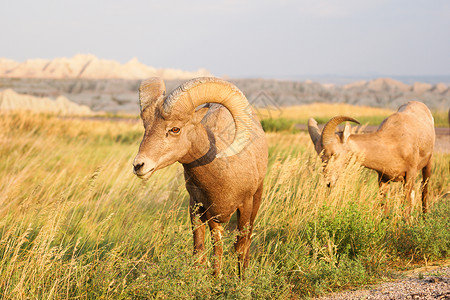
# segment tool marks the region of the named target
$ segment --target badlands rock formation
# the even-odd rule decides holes
[[[79,105],[70,101],[66,98],[62,96],[57,97],[55,101],[49,98],[43,97],[36,97],[28,95],[19,94],[10,89],[0,91],[0,112],[11,111],[30,111],[40,113],[53,113],[61,115],[92,115],[93,113],[88,106]]]
[[[450,101],[450,90],[448,86],[442,83],[431,86],[426,84],[407,85],[391,79],[378,79],[371,81],[362,81],[344,86],[328,86],[314,82],[285,81],[262,79],[234,79],[230,80],[242,90],[251,104],[258,107],[269,106],[290,106],[317,102],[340,103],[396,109],[407,101],[414,100],[423,101],[430,109],[448,109]],[[59,96],[63,96],[75,103],[88,106],[94,111],[101,111],[117,113],[139,114],[138,95],[140,80],[108,79],[64,79],[0,78],[0,90],[12,89],[17,93],[30,95],[38,97],[48,97],[55,98]],[[170,91],[180,85],[184,80],[166,80],[166,90]]]
[[[427,104],[431,109],[443,109],[449,105],[450,101],[450,89],[446,84],[440,83],[433,85],[425,83],[416,83],[409,85],[390,78],[379,78],[374,80],[364,81],[358,81],[342,86],[336,85],[330,86],[323,84],[312,82],[300,82],[252,79],[232,80],[244,93],[251,102],[253,104],[259,100],[266,103],[275,103],[280,106],[287,106],[312,103],[317,102],[340,103],[396,109],[402,104],[412,100],[421,101]]]
[[[179,79],[189,79],[195,77],[212,76],[207,70],[202,69],[192,72],[175,69],[158,69],[142,64],[135,57],[125,64],[121,64],[117,61],[100,59],[93,55],[79,54],[71,58],[57,58],[52,60],[38,59],[30,59],[23,62],[18,62],[0,57],[0,77],[19,78],[50,78],[54,79],[75,78],[98,79],[111,79],[115,78],[128,79],[141,79],[154,76],[159,76],[166,80]]]

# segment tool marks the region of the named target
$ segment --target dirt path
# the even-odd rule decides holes
[[[340,292],[331,294],[314,299],[324,300],[339,299],[450,299],[450,263],[448,260],[445,266],[424,267],[409,271],[402,274],[403,279],[393,281],[367,287],[361,290]]]

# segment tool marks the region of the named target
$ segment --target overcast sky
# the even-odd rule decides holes
[[[40,58],[71,57],[78,53],[89,53],[105,59],[113,59],[124,63],[135,57],[145,64],[160,68],[178,68],[188,70],[206,68],[216,76],[247,77],[268,77],[285,78],[300,75],[334,74],[339,75],[450,75],[450,0],[271,0],[210,1],[202,0],[178,1],[112,0],[82,0],[72,1],[50,0],[5,0],[0,3],[0,57],[23,61],[29,58]]]

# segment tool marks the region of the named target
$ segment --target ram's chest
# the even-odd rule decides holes
[[[200,206],[201,210],[207,212],[209,218],[212,218],[216,221],[221,223],[228,222],[231,216],[238,208],[242,206],[244,202],[248,197],[242,194],[237,193],[237,191],[232,189],[225,190],[227,189],[207,190],[204,187],[186,183],[186,187],[190,195],[192,203],[190,204],[195,207]]]
[[[378,172],[381,177],[381,181],[384,182],[393,182],[404,181],[405,175],[406,175],[405,171],[403,174],[398,173],[396,174],[383,174],[382,172]]]

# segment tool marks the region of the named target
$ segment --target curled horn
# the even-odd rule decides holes
[[[224,150],[216,155],[217,158],[228,157],[237,154],[247,145],[250,140],[251,134],[250,130],[253,122],[250,106],[245,96],[237,87],[230,83],[220,79],[212,77],[202,77],[187,81],[168,95],[163,104],[163,114],[168,116],[174,113],[190,114],[194,111],[196,107],[205,103],[218,103],[224,106],[230,111],[235,123],[236,132],[233,142]]]
[[[322,146],[325,146],[332,143],[336,142],[335,131],[337,126],[341,123],[345,121],[351,121],[360,124],[356,119],[350,117],[342,116],[336,116],[338,117],[334,117],[326,123],[322,132]]]
[[[152,77],[141,82],[139,89],[139,94],[140,108],[142,112],[148,107],[156,104],[158,100],[164,97],[166,91],[164,82],[161,78],[157,77]]]
[[[321,139],[321,135],[315,119],[311,118],[308,121],[308,131],[312,140],[314,145]]]

